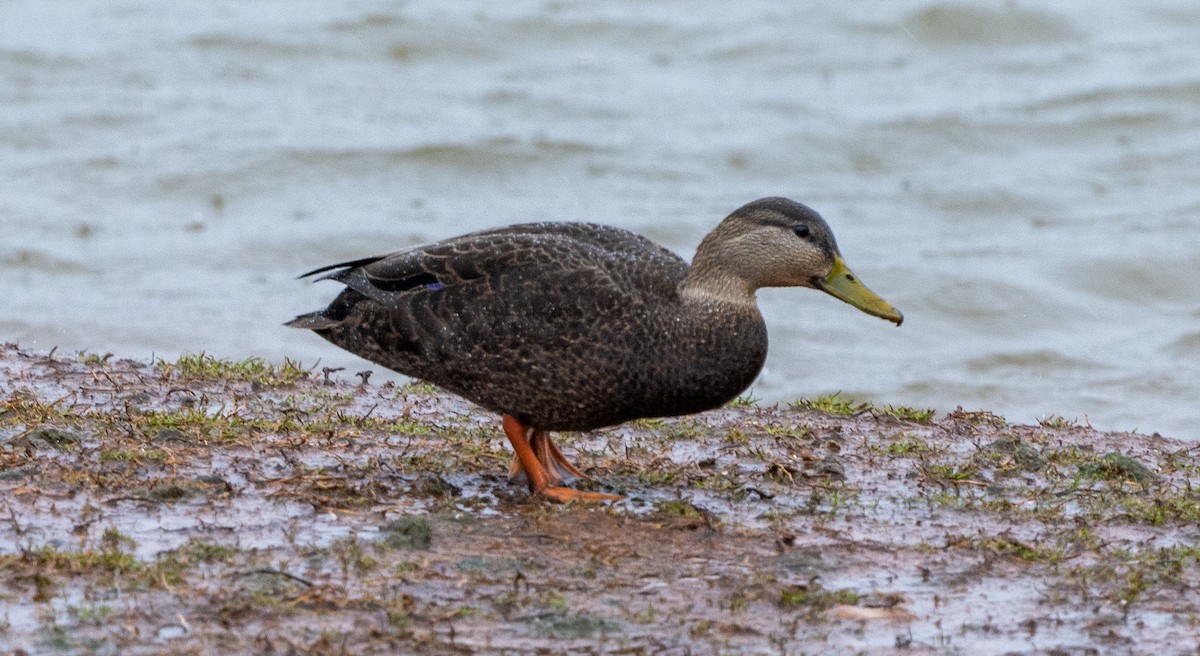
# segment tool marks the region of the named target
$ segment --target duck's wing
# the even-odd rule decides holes
[[[297,317],[286,325],[321,331],[331,329],[354,317],[359,304],[369,299],[373,310],[386,310],[408,316],[395,318],[404,324],[441,324],[444,328],[471,320],[473,315],[506,307],[515,311],[539,295],[550,304],[569,302],[577,306],[581,294],[603,308],[626,298],[672,295],[687,266],[678,256],[640,235],[609,226],[584,223],[533,223],[486,230],[398,252],[335,264],[310,271],[304,276],[327,273],[319,279],[340,281],[349,288],[324,310]]]

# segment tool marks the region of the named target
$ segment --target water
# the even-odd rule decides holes
[[[838,391],[883,403],[992,410],[1020,422],[1056,414],[1102,427],[1200,438],[1196,393],[1200,370],[1200,8],[1193,2],[867,2],[789,7],[770,2],[362,2],[295,3],[9,2],[0,3],[0,336],[32,349],[85,349],[133,357],[202,351],[225,357],[293,358],[359,370],[366,364],[280,322],[328,302],[337,286],[294,281],[307,268],[497,225],[551,219],[600,221],[642,232],[687,256],[706,231],[737,205],[765,195],[787,195],[816,207],[832,223],[847,261],[868,284],[906,313],[900,329],[807,290],[768,290],[759,295],[771,331],[771,354],[753,394],[767,402]]]

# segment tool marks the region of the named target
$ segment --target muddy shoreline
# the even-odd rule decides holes
[[[643,421],[592,433],[563,435],[558,442],[592,478],[577,485],[626,497],[607,507],[555,506],[532,498],[505,475],[511,457],[494,416],[426,385],[373,384],[350,372],[309,371],[292,363],[226,362],[200,355],[153,363],[89,354],[36,354],[5,344],[0,358],[0,654],[452,653],[473,654],[801,654],[805,653],[1036,654],[1198,653],[1200,628],[1200,444],[1151,435],[1100,432],[1055,416],[1033,426],[1012,425],[985,411],[868,407],[834,396],[763,408],[746,398],[722,410],[685,418]]]

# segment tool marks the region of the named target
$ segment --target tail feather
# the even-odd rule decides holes
[[[340,324],[340,320],[330,318],[325,316],[322,311],[318,311],[298,316],[292,320],[285,323],[284,325],[289,327],[314,330],[314,331],[325,330],[333,328]]]
[[[351,269],[363,266],[380,260],[386,257],[386,255],[378,255],[356,260],[337,263],[320,267],[307,272],[299,276],[300,279],[312,276],[316,274],[339,269]],[[337,273],[317,279],[318,281],[331,277]]]

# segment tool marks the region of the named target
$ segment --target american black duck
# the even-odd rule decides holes
[[[764,198],[738,208],[701,241],[691,265],[663,247],[627,230],[589,223],[530,223],[481,231],[398,252],[323,267],[313,271],[347,286],[327,308],[297,317],[286,325],[309,329],[346,350],[401,373],[433,383],[503,416],[503,428],[515,451],[513,473],[525,473],[531,491],[560,502],[611,500],[619,497],[560,486],[567,475],[583,476],[553,444],[547,431],[596,429],[638,418],[683,415],[720,407],[747,388],[762,368],[767,350],[767,330],[756,303],[757,288],[790,286],[818,288],[872,315],[900,324],[902,314],[859,282],[843,261],[830,228],[815,210],[785,198]]]

